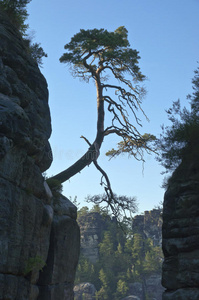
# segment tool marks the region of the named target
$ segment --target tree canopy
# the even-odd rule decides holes
[[[199,151],[198,145],[199,127],[199,67],[195,71],[195,75],[192,81],[193,85],[193,91],[192,95],[188,95],[187,98],[190,102],[190,109],[185,108],[181,108],[180,100],[173,102],[173,106],[167,110],[168,118],[171,122],[171,126],[163,127],[163,131],[160,137],[157,141],[157,146],[160,150],[160,154],[158,158],[157,158],[160,162],[165,168],[167,172],[175,170],[182,160],[184,158],[188,157],[194,151]]]
[[[64,53],[60,59],[61,62],[73,64],[75,75],[87,80],[92,77],[96,80],[97,74],[99,78],[106,69],[112,70],[111,71],[116,78],[128,85],[132,90],[135,89],[130,82],[125,79],[124,74],[128,73],[133,76],[133,80],[141,81],[146,77],[142,75],[138,66],[139,55],[137,50],[131,49],[127,37],[128,37],[126,28],[122,26],[113,32],[109,32],[104,29],[85,30],[81,29],[79,33],[75,34],[69,43],[65,45],[66,53]],[[92,60],[88,63],[89,58]]]
[[[80,30],[80,32],[74,35],[69,43],[65,45],[66,52],[61,56],[60,61],[69,65],[73,76],[78,77],[88,82],[91,80],[95,82],[97,98],[97,129],[96,136],[93,142],[88,141],[86,137],[82,136],[89,146],[88,150],[77,162],[67,169],[53,177],[61,182],[65,181],[79,172],[86,166],[93,162],[96,167],[102,174],[102,179],[101,184],[104,186],[107,197],[107,203],[115,202],[120,206],[119,202],[114,197],[108,177],[104,170],[99,166],[97,160],[100,153],[100,149],[105,137],[114,134],[122,138],[122,141],[131,153],[135,156],[139,153],[142,160],[144,158],[140,149],[150,150],[149,144],[150,140],[149,136],[141,135],[136,125],[141,126],[141,121],[138,115],[139,111],[146,117],[141,105],[145,91],[141,84],[146,77],[141,73],[138,62],[140,58],[138,51],[131,48],[128,39],[128,31],[123,25],[112,32],[110,32],[104,29]],[[105,128],[105,111],[111,115],[111,123]]]

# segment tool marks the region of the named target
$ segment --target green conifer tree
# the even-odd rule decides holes
[[[173,102],[173,107],[167,110],[168,118],[171,122],[171,126],[163,127],[163,131],[160,137],[157,141],[157,147],[160,151],[160,155],[156,158],[165,168],[167,173],[168,172],[175,170],[182,160],[183,159],[189,159],[189,155],[194,152],[199,154],[199,146],[198,142],[199,130],[199,68],[196,68],[195,75],[192,81],[193,85],[193,91],[192,95],[188,95],[187,98],[190,102],[190,109],[185,108],[181,108],[180,100]]]

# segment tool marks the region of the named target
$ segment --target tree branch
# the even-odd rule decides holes
[[[99,165],[97,162],[97,159],[96,159],[94,160],[93,161],[93,162],[96,168],[100,171],[102,175],[101,182],[100,184],[105,186],[104,187],[105,191],[108,198],[108,203],[113,210],[113,207],[111,203],[114,199],[114,195],[111,187],[110,181],[107,174],[106,173]],[[91,146],[91,144],[86,137],[82,136],[80,137],[82,138],[86,141],[89,146]],[[106,183],[103,182],[103,178],[105,178],[106,182]]]
[[[99,165],[96,160],[92,162],[94,163],[94,164],[97,169],[101,172],[102,176],[101,181],[101,185],[104,185],[104,188],[109,200],[109,204],[111,204],[111,202],[114,198],[114,196],[111,186],[110,181],[107,174]],[[106,182],[105,184],[103,181],[103,177],[105,178]]]
[[[50,178],[52,178],[57,180],[61,183],[62,183],[68,180],[73,176],[78,173],[87,166],[89,166],[92,162],[94,160],[98,157],[99,153],[98,148],[97,150],[94,144],[92,144],[86,153],[78,160],[71,166],[65,170]]]

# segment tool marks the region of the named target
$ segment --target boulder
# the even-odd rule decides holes
[[[74,289],[75,300],[85,300],[83,299],[90,300],[95,300],[96,298],[95,296],[96,290],[94,285],[90,283],[86,282],[87,283],[82,283],[75,286]]]
[[[162,294],[164,290],[164,289],[161,283],[161,274],[156,274],[149,276],[146,280],[146,293],[150,299],[150,297],[154,300],[162,300]]]
[[[122,299],[123,300],[142,300],[140,298],[134,295],[129,295],[131,296],[128,296]]]
[[[134,295],[134,297],[138,297],[141,300],[145,299],[144,298],[144,293],[143,284],[140,282],[133,282],[135,283],[130,283],[129,286],[129,294]]]

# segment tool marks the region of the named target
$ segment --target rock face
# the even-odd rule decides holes
[[[81,252],[85,257],[89,259],[91,263],[96,263],[97,260],[99,255],[99,246],[98,246],[101,241],[103,233],[106,227],[107,226],[106,221],[99,213],[95,212],[91,212],[79,218],[78,222],[81,229]]]
[[[135,299],[141,300],[141,299],[143,300],[145,295],[144,296],[144,292],[143,283],[139,282],[133,282],[135,283],[131,283],[129,286],[129,294],[131,294],[131,296],[128,296],[131,297],[135,297]],[[129,299],[128,298],[129,297],[126,297],[124,299],[126,300],[126,298]]]
[[[75,270],[77,264],[79,249],[79,229],[76,221],[76,208],[69,200],[61,196],[57,199],[53,199],[49,189],[43,178],[42,174],[50,165],[52,161],[51,149],[48,140],[51,133],[51,124],[48,103],[48,92],[46,80],[40,72],[36,64],[28,54],[20,35],[4,15],[0,12],[0,300],[30,300],[43,299],[54,300],[73,299],[73,285]]]
[[[135,282],[129,285],[129,294],[131,294],[132,295],[128,297],[135,297],[135,299],[141,300],[145,300],[147,295],[149,299],[158,300],[162,300],[162,294],[164,290],[161,284],[161,274],[154,274],[149,276],[145,279],[144,287],[143,284],[143,282]],[[126,298],[122,300],[130,299],[132,299],[127,297],[128,298]]]
[[[166,290],[163,296],[163,300],[189,300],[187,299],[194,300],[199,299],[199,160],[198,141],[195,141],[195,148],[197,151],[190,152],[188,157],[185,158],[173,174],[169,182],[168,188],[165,194],[163,214],[163,250],[165,258],[164,260],[163,267],[162,283]]]
[[[162,300],[162,294],[164,290],[161,283],[161,275],[159,274],[155,274],[150,276],[146,279],[146,292],[148,296],[149,294],[149,299],[150,297],[154,300]]]
[[[150,211],[145,211],[143,215],[138,215],[133,218],[133,223],[132,225],[133,233],[138,233],[142,235],[143,239],[145,239],[149,238],[153,240],[153,245],[156,246],[161,246],[162,242],[162,222],[161,209],[154,209]]]
[[[96,290],[94,285],[90,283],[82,283],[80,284],[75,286],[74,288],[75,300],[95,300],[96,298],[95,294]]]
[[[76,207],[66,198],[62,194],[56,199],[54,199],[53,210],[54,208],[54,216],[51,228],[50,241],[49,249],[46,264],[40,274],[38,282],[40,292],[38,300],[71,300],[74,298],[73,289],[76,267],[78,262],[80,245],[80,239],[79,228],[76,222]]]
[[[122,299],[123,300],[140,300],[140,298],[136,296],[130,295],[132,296],[128,296]]]

